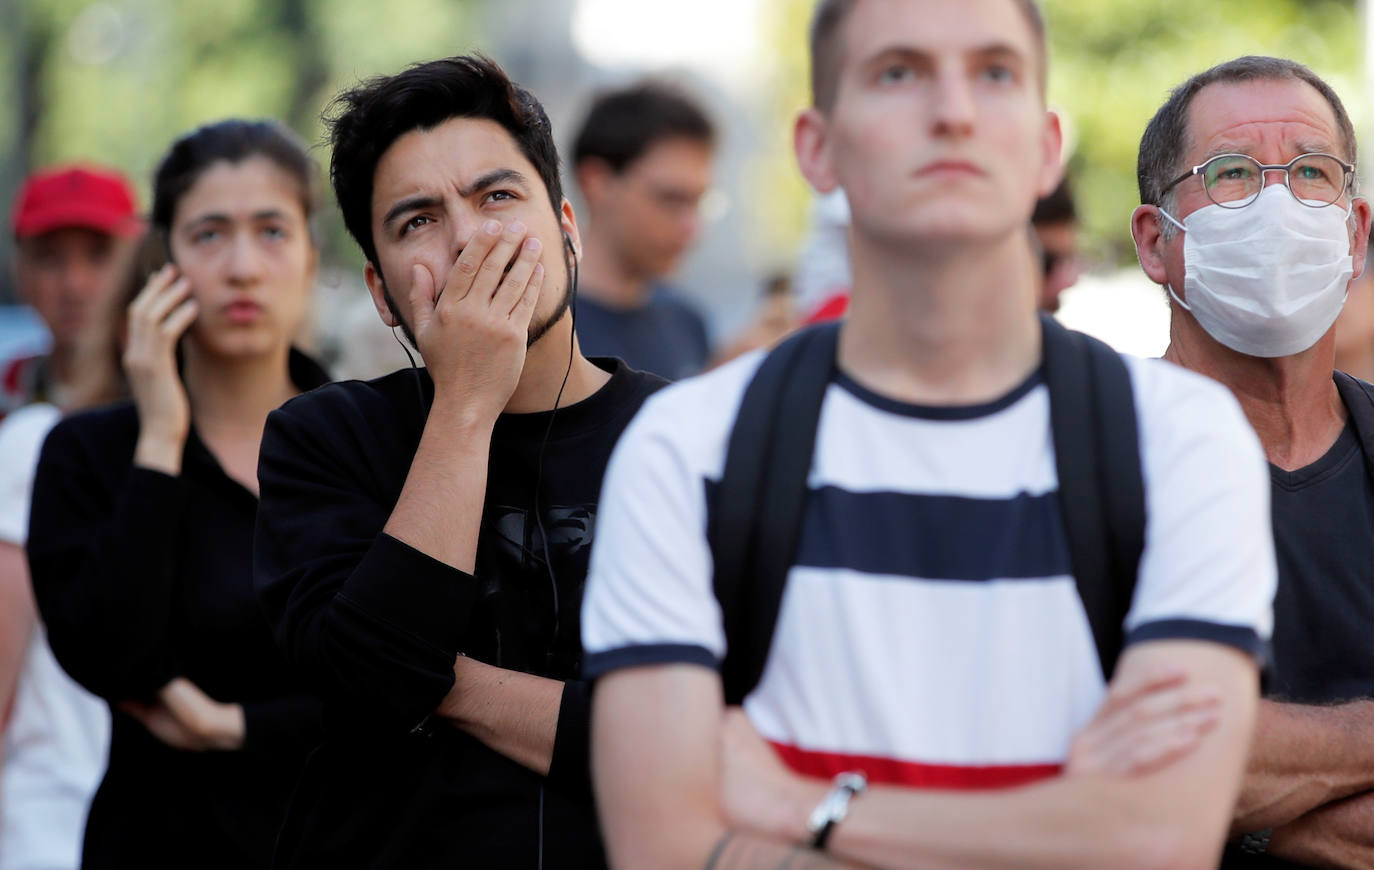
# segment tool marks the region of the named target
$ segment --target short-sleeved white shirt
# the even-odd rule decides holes
[[[1073,579],[1060,513],[1047,388],[1038,372],[998,401],[971,407],[916,407],[880,397],[842,375],[829,386],[823,402],[796,564],[790,570],[767,667],[744,707],[758,730],[798,772],[820,776],[862,767],[873,780],[914,786],[997,787],[1030,781],[1057,773],[1073,738],[1100,704],[1106,690],[1089,624]],[[718,666],[725,644],[707,537],[714,485],[721,478],[728,439],[743,392],[763,357],[757,354],[664,390],[650,399],[624,435],[607,470],[583,611],[585,670],[591,678],[622,667],[673,662]],[[1267,466],[1257,439],[1230,393],[1212,381],[1162,361],[1126,357],[1138,415],[1148,524],[1135,595],[1126,621],[1127,643],[1166,638],[1208,639],[1261,655],[1270,633],[1276,574],[1270,523]]]
[[[105,770],[108,750],[110,718],[106,704],[73,682],[55,660],[40,622],[31,636],[17,683],[12,714],[3,734],[3,759],[0,763],[0,870],[50,870],[79,867],[86,816],[90,800]],[[0,422],[0,540],[22,546],[26,539],[33,475],[43,440],[61,415],[52,405],[36,404],[23,407]]]

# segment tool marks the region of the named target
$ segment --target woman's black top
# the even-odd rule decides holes
[[[88,816],[83,853],[84,869],[171,867],[267,867],[286,804],[309,751],[320,739],[320,707],[288,672],[257,602],[252,575],[252,538],[258,499],[228,475],[191,428],[179,477],[132,466],[140,425],[135,407],[126,403],[69,417],[55,427],[44,444],[36,474],[27,549],[37,603],[57,660],[81,685],[110,702],[113,718],[109,764]],[[128,700],[152,701],[161,687],[176,676],[186,677],[215,700],[243,705],[246,741],[240,751],[181,751],[162,743],[118,706]],[[293,351],[290,372],[296,387],[307,391],[328,381],[324,371],[309,358]]]

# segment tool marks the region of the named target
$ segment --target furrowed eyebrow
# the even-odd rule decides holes
[[[467,198],[480,191],[501,184],[514,184],[528,188],[528,181],[524,175],[516,170],[507,168],[488,171],[480,176],[469,185],[458,190],[460,196]]]
[[[426,194],[421,194],[403,199],[392,206],[387,212],[383,219],[383,228],[387,227],[403,214],[440,205],[442,201],[437,197]]]
[[[1294,157],[1310,153],[1325,153],[1340,157],[1338,150],[1332,143],[1324,143],[1312,140],[1295,142],[1295,150]],[[1243,148],[1233,143],[1223,143],[1213,148],[1203,156],[1198,165],[1202,164],[1215,157],[1227,154],[1245,154],[1249,156]]]
[[[502,184],[512,184],[528,191],[529,183],[525,175],[514,169],[504,168],[489,171],[481,175],[468,185],[459,188],[458,192],[461,197],[466,198],[488,188]],[[382,222],[383,228],[387,228],[397,219],[403,215],[411,212],[441,206],[442,200],[438,197],[427,194],[420,194],[400,200],[387,210]]]

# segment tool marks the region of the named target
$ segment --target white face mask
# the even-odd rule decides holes
[[[1193,212],[1181,223],[1160,208],[1165,217],[1185,231],[1185,302],[1169,288],[1170,295],[1218,342],[1240,353],[1265,359],[1290,355],[1310,348],[1331,327],[1342,308],[1354,269],[1347,221],[1352,211],[1334,206],[1315,208],[1299,203],[1283,184],[1266,185],[1255,202],[1241,209],[1229,209],[1213,204]]]

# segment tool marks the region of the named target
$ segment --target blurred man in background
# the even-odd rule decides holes
[[[104,704],[80,688],[58,666],[36,614],[24,551],[33,471],[44,437],[63,412],[99,399],[92,387],[115,361],[92,352],[99,336],[116,330],[105,322],[142,229],[132,188],[116,171],[98,168],[59,168],[37,171],[26,180],[15,201],[11,217],[16,246],[15,281],[21,298],[35,308],[53,336],[50,354],[17,357],[0,363],[0,516],[0,736],[0,870],[59,870],[78,867],[86,809],[105,766],[109,717]]]
[[[1061,293],[1075,284],[1079,276],[1078,247],[1078,216],[1071,187],[1066,177],[1050,194],[1038,200],[1032,215],[1031,222],[1042,257],[1043,280],[1039,304],[1040,310],[1052,313],[1059,309]]]
[[[595,101],[573,144],[573,164],[577,183],[587,204],[589,219],[576,316],[578,336],[587,355],[619,357],[634,367],[674,380],[694,374],[704,369],[710,350],[705,323],[698,311],[662,282],[675,271],[700,230],[699,205],[710,184],[715,131],[704,111],[684,94],[661,84],[645,83],[602,95]]]
[[[0,417],[33,401],[48,401],[62,406],[62,393],[74,379],[73,361],[78,336],[100,301],[113,290],[132,243],[143,229],[136,213],[135,194],[125,178],[113,170],[96,167],[67,167],[37,171],[25,181],[14,203],[12,222],[15,240],[14,279],[20,298],[34,308],[52,333],[50,353],[8,360],[0,365]]]
[[[1179,86],[1151,121],[1142,138],[1138,166],[1141,201],[1131,221],[1142,268],[1171,296],[1170,344],[1164,357],[1229,386],[1259,437],[1269,462],[1278,577],[1268,699],[1260,705],[1255,740],[1233,827],[1238,837],[1222,867],[1374,866],[1374,703],[1374,648],[1369,633],[1374,607],[1374,387],[1334,371],[1335,323],[1354,276],[1365,268],[1371,206],[1354,191],[1356,144],[1352,122],[1332,88],[1303,65],[1279,58],[1243,57],[1205,71]]]
[[[853,281],[852,267],[850,261],[849,238],[851,214],[843,189],[839,188],[829,193],[816,196],[809,210],[808,227],[799,252],[792,277],[792,285],[802,317],[806,323],[818,323],[841,318],[847,310]]]
[[[801,324],[796,298],[793,291],[790,277],[782,273],[776,273],[765,283],[762,295],[747,326],[731,340],[718,350],[713,361],[713,365],[720,365],[753,350],[772,347],[796,330]]]

